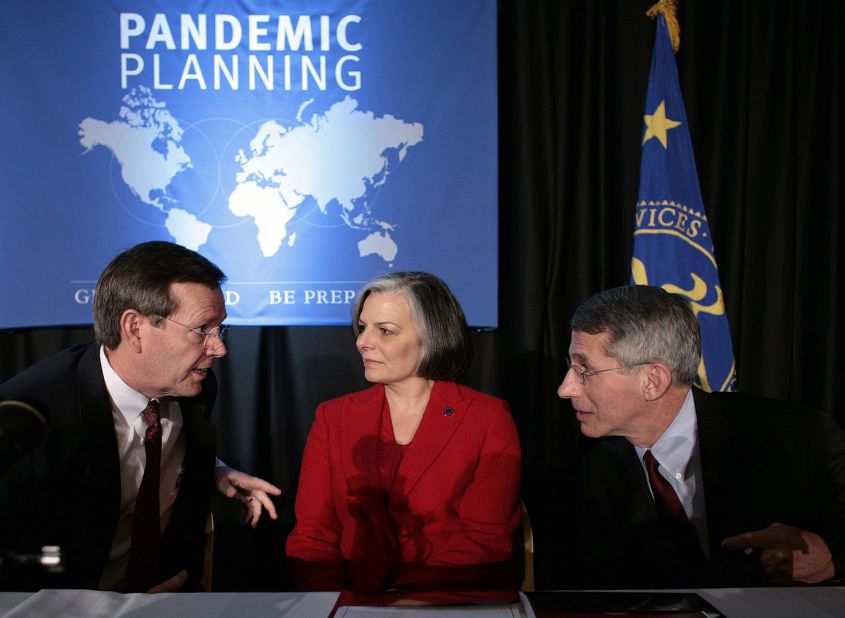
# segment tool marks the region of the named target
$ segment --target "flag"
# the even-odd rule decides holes
[[[698,385],[709,391],[735,390],[736,373],[730,333],[714,251],[714,246],[701,195],[689,130],[682,98],[670,32],[671,25],[677,42],[677,24],[675,20],[673,0],[662,0],[649,11],[650,16],[657,12],[656,34],[647,93],[642,144],[640,184],[636,209],[631,281],[635,284],[655,285],[689,300],[701,327],[703,355],[698,371]]]

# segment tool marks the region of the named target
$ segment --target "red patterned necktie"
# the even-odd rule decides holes
[[[142,480],[136,499],[129,563],[127,569],[127,579],[130,592],[144,592],[158,583],[158,565],[160,534],[159,494],[160,478],[160,462],[162,433],[159,415],[159,402],[151,399],[142,414],[147,424],[144,436],[144,444],[146,455],[146,463]]]
[[[683,522],[689,522],[683,507],[676,493],[670,483],[658,472],[658,463],[649,449],[644,454],[643,458],[646,468],[649,482],[653,491],[655,504],[658,512],[661,518]]]

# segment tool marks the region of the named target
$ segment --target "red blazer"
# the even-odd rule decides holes
[[[296,525],[287,540],[287,553],[295,586],[305,590],[347,590],[372,591],[386,587],[432,590],[488,588],[497,584],[483,581],[492,565],[510,559],[513,532],[520,520],[521,453],[518,435],[505,401],[450,382],[436,382],[420,425],[405,452],[390,494],[386,497],[380,487],[375,444],[378,439],[385,394],[382,384],[319,405],[304,451],[296,503]]]

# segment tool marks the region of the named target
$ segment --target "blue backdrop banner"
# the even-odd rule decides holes
[[[88,324],[94,284],[100,271],[120,250],[149,239],[167,239],[198,251],[223,268],[229,323],[258,325],[349,324],[355,295],[365,281],[384,272],[422,269],[441,276],[454,290],[474,327],[497,326],[497,89],[495,0],[224,1],[8,0],[0,4],[0,106],[3,153],[0,178],[4,222],[0,228],[0,328]]]

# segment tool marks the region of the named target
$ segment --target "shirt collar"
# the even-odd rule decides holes
[[[103,346],[100,346],[100,362],[107,390],[109,394],[113,408],[117,410],[126,420],[130,425],[138,418],[149,402],[147,397],[128,386],[113,369],[109,363]]]
[[[641,460],[645,450],[650,450],[658,462],[679,480],[686,478],[686,470],[697,442],[697,419],[692,390],[690,389],[675,419],[653,445],[650,449],[635,447]]]

